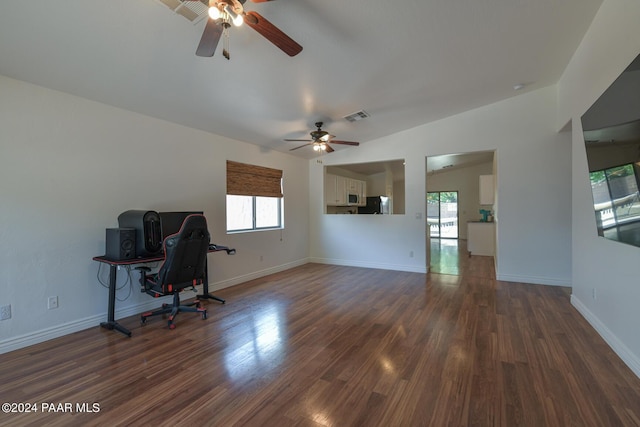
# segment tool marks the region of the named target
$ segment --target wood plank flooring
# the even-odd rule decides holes
[[[570,289],[495,281],[492,257],[461,257],[460,275],[421,274],[337,266],[309,264],[217,292],[228,304],[208,303],[209,317],[205,320],[190,312],[178,315],[176,330],[169,330],[161,317],[152,318],[142,327],[136,315],[119,321],[133,331],[132,338],[97,327],[0,356],[0,402],[43,403],[73,405],[73,412],[0,413],[0,426],[140,425],[208,426],[640,426],[640,382],[569,303]],[[75,404],[98,404],[98,411],[79,414]]]

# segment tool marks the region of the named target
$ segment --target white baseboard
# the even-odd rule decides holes
[[[229,279],[214,283],[209,283],[209,291],[214,291],[226,288],[265,276],[283,271],[306,264],[310,262],[309,258],[304,258],[292,262],[272,267]]]
[[[575,295],[571,295],[571,303],[605,341],[622,360],[634,373],[640,379],[640,358],[628,349],[615,335],[615,334],[604,325],[597,316],[595,316]]]
[[[521,283],[536,284],[554,286],[560,286],[571,287],[572,285],[571,280],[564,280],[550,277],[538,276],[525,276],[517,275],[501,274],[497,274],[495,279],[502,281],[516,282]]]
[[[107,320],[107,313],[105,312],[70,322],[57,325],[26,334],[14,337],[0,341],[0,354],[16,350],[43,342],[69,334],[90,328],[97,327],[103,322]],[[269,268],[241,276],[210,284],[209,289],[210,292],[222,289],[251,280],[306,264],[310,261],[307,258]],[[136,304],[120,309],[116,309],[114,316],[116,320],[134,315],[157,308],[161,302],[170,301],[171,297],[164,297],[162,298],[153,298],[143,303]],[[191,294],[185,294],[185,299],[191,298]],[[202,293],[201,287],[198,287],[198,294]],[[193,293],[194,298],[197,293]]]
[[[107,320],[107,313],[106,312],[74,321],[57,325],[37,331],[0,341],[0,354],[5,353],[33,345],[66,335],[83,330],[98,326],[103,322]],[[154,298],[147,302],[133,305],[120,310],[115,311],[114,316],[115,320],[127,317],[157,308],[161,301],[169,301],[171,297]]]
[[[73,322],[61,324],[34,332],[14,337],[0,341],[0,354],[5,353],[66,335],[98,325],[102,321],[106,320],[106,314],[101,314],[77,320]]]
[[[427,270],[425,266],[418,267],[416,266],[393,264],[389,264],[373,262],[366,262],[350,260],[321,258],[310,258],[310,262],[322,264],[336,265],[358,267],[389,270],[422,273],[426,274]]]

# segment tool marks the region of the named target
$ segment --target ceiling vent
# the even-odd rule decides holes
[[[157,0],[158,2],[163,4],[168,7],[176,13],[184,17],[195,24],[201,21],[208,13],[208,0],[206,5],[203,1],[162,0]]]
[[[347,121],[352,122],[358,121],[368,117],[370,117],[368,113],[363,110],[361,110],[354,113],[348,115],[343,118],[347,120]]]

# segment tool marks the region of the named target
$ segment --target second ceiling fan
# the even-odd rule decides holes
[[[237,26],[245,23],[256,31],[288,55],[293,57],[302,51],[302,47],[296,42],[258,13],[253,11],[245,12],[243,5],[247,0],[209,0],[209,17],[199,44],[196,51],[196,56],[209,57],[214,55],[220,38],[224,36],[223,56],[229,60],[228,37],[228,30],[232,23]],[[255,3],[267,2],[271,0],[251,0]],[[200,0],[186,0],[190,1],[202,1]]]
[[[323,122],[316,122],[315,125],[318,129],[310,133],[312,139],[307,143],[289,150],[290,151],[296,150],[303,147],[312,145],[315,151],[322,151],[331,152],[336,151],[328,143],[346,145],[359,146],[359,142],[336,140],[334,140],[335,136],[321,129]],[[307,141],[309,140],[295,139],[284,139],[284,141]]]

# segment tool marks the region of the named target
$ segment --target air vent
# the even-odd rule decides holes
[[[352,122],[358,121],[368,117],[370,117],[368,113],[363,110],[361,110],[354,113],[348,115],[343,118],[347,120],[347,121]]]
[[[208,13],[208,0],[206,4],[202,1],[163,0],[157,0],[158,2],[163,4],[168,7],[176,13],[184,17],[195,24],[201,21]]]

